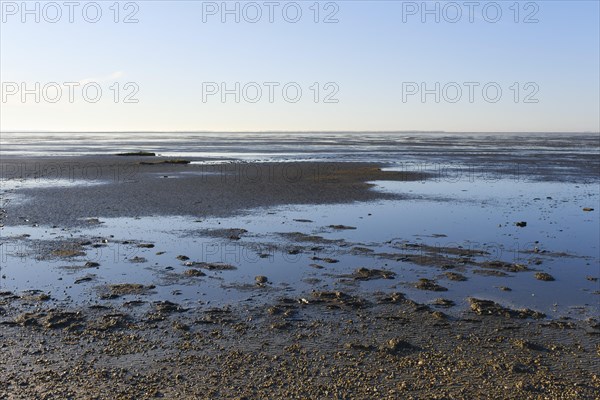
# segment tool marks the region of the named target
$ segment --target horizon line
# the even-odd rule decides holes
[[[235,133],[329,133],[396,133],[401,134],[414,133],[418,134],[423,133],[447,133],[451,134],[460,133],[468,134],[481,133],[494,133],[498,134],[515,133],[539,133],[562,134],[600,134],[600,131],[456,131],[434,130],[249,130],[245,131],[235,130],[176,130],[172,131],[162,130],[103,130],[99,131],[85,130],[0,130],[0,134],[5,133]]]

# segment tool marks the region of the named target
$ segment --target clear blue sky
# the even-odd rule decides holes
[[[57,12],[40,1],[40,23],[31,15],[22,23],[21,2],[3,2],[0,47],[0,77],[3,84],[0,129],[5,130],[137,130],[168,131],[189,130],[250,131],[273,130],[430,130],[469,131],[600,131],[599,1],[556,1],[518,2],[519,22],[515,23],[515,1],[499,1],[502,16],[494,24],[495,6],[480,1],[470,22],[469,7],[458,1],[463,18],[452,24],[457,10],[443,2],[428,2],[429,8],[440,7],[440,22],[428,14],[424,23],[419,9],[423,2],[381,1],[352,1],[320,2],[319,24],[314,22],[314,1],[298,1],[303,14],[296,24],[283,19],[283,6],[288,5],[286,17],[293,19],[295,7],[287,2],[277,2],[271,24],[264,0],[256,2],[264,15],[256,24],[244,20],[255,16],[255,8],[242,9],[247,2],[240,2],[240,23],[236,23],[232,14],[224,24],[218,11],[216,15],[202,14],[222,6],[222,2],[180,1],[138,1],[124,9],[127,2],[120,2],[119,21],[134,10],[137,23],[114,23],[113,1],[99,1],[102,15],[97,23],[87,22],[82,16],[83,0],[73,13],[74,23],[69,23],[68,7],[61,6],[62,17],[55,23],[51,23]],[[238,104],[230,94],[223,103],[219,94],[202,99],[204,82],[225,83],[230,88],[250,82],[261,84],[262,99],[253,104],[242,96]],[[20,96],[22,81],[29,90],[53,82],[59,83],[64,94],[60,101],[51,104],[43,94],[38,104],[32,95]],[[102,88],[102,96],[96,104],[82,98],[81,86],[94,81]],[[294,81],[303,91],[297,104],[284,100],[281,87]],[[432,90],[440,82],[440,103],[430,93],[423,102],[419,92],[410,96],[406,91],[424,84]],[[494,104],[483,97],[482,86],[494,83],[488,94],[492,100],[496,87],[502,88],[502,96]],[[123,88],[128,81],[138,86],[137,103],[123,103],[123,97],[136,87]],[[443,86],[454,81],[462,88],[462,98],[452,104],[457,92],[452,83],[444,97]],[[63,82],[78,82],[72,104],[67,99],[68,89]],[[278,82],[271,104],[265,82]],[[325,96],[336,90],[337,103],[323,103]],[[469,101],[469,89],[463,82],[475,82],[473,102]],[[121,85],[119,103],[113,99],[115,81]],[[335,10],[336,23],[323,23],[323,19]],[[314,81],[320,85],[318,103],[314,103]],[[94,7],[88,7],[86,17],[95,18]],[[518,82],[519,97],[516,103],[514,82]],[[524,102],[528,93],[537,103]],[[523,23],[528,16],[539,22]],[[249,87],[248,97],[254,97],[254,89]],[[46,95],[54,97],[52,86]],[[36,2],[27,2],[33,10]]]

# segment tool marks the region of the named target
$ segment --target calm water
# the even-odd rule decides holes
[[[109,155],[129,151],[151,151],[163,156],[186,158],[197,164],[219,164],[233,162],[343,161],[380,162],[397,169],[430,172],[454,180],[457,171],[472,174],[472,180],[500,176],[513,178],[517,176],[523,179],[556,180],[567,182],[596,182],[600,173],[600,134],[528,133],[358,133],[331,132],[311,133],[137,133],[4,133],[0,134],[0,149],[3,158],[47,156]]]
[[[147,301],[165,299],[188,305],[256,304],[281,296],[301,298],[316,290],[339,290],[356,293],[403,292],[416,301],[428,302],[440,297],[452,299],[459,305],[449,312],[457,313],[467,307],[466,298],[470,296],[492,299],[510,307],[527,307],[540,310],[552,316],[588,317],[599,314],[599,283],[588,279],[600,276],[600,225],[598,209],[585,213],[582,208],[600,204],[599,185],[576,185],[554,182],[517,182],[503,179],[492,182],[474,182],[467,180],[452,182],[378,182],[374,190],[397,191],[409,194],[409,199],[343,205],[291,206],[253,210],[240,217],[198,220],[192,216],[107,219],[100,217],[101,225],[79,230],[25,226],[2,228],[2,290],[41,290],[61,302],[94,304],[98,302],[119,303],[134,299]],[[459,283],[448,280],[438,268],[349,252],[355,246],[367,247],[378,253],[406,253],[405,243],[458,247],[488,252],[476,260],[518,262],[553,275],[557,281],[545,282],[534,279],[534,271],[511,273],[505,277],[475,275],[471,266],[459,271],[469,279]],[[96,244],[106,240],[105,247],[86,249],[87,255],[73,259],[34,259],[45,242],[85,238]],[[99,295],[108,283],[137,283],[158,285],[152,294],[112,300],[99,300]],[[206,272],[207,277],[189,278],[182,274],[188,267],[175,258],[186,254],[192,261],[225,262],[238,267],[233,271]],[[360,267],[388,269],[396,273],[396,279],[355,282],[343,277]],[[448,292],[428,292],[415,289],[413,283],[423,277],[436,279]],[[239,241],[213,236],[213,229],[242,228],[248,231]],[[280,234],[298,232],[334,240],[327,243],[298,242]],[[340,261],[334,264],[321,263],[323,270],[311,267],[313,256],[334,258]],[[255,275],[266,275],[271,282],[265,291],[254,287]],[[89,260],[100,262],[100,268],[76,269]],[[354,230],[338,231],[327,227],[336,224],[353,225]],[[153,249],[137,248],[137,242],[156,244]],[[527,228],[515,227],[515,221],[527,221]],[[147,262],[131,263],[133,257],[144,257]],[[530,254],[534,247],[549,253]],[[289,249],[300,249],[300,254],[289,254]],[[85,276],[91,280],[80,283],[74,283]],[[500,291],[501,286],[512,288],[510,292]],[[540,265],[531,264],[536,259],[543,261]],[[308,218],[313,222],[297,222]],[[23,240],[22,234],[32,235]]]
[[[450,154],[474,155],[487,153],[513,155],[556,154],[572,157],[583,154],[599,154],[600,138],[597,134],[526,133],[410,133],[336,132],[306,133],[295,132],[285,133],[214,133],[162,132],[144,133],[136,132],[92,133],[24,133],[2,132],[0,143],[3,155],[50,155],[114,154],[119,152],[145,150],[168,156],[185,156],[219,160],[223,159],[230,160],[235,159],[256,161],[269,160],[326,159],[357,161],[373,161],[394,160],[401,156],[418,159],[423,156],[446,156]]]

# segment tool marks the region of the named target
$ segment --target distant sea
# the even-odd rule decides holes
[[[220,132],[118,132],[103,133],[81,132],[1,132],[0,137],[0,153],[3,157],[26,156],[59,156],[108,155],[126,151],[147,151],[170,157],[186,157],[209,162],[244,161],[252,162],[271,161],[362,161],[391,163],[413,161],[453,160],[458,162],[488,154],[502,157],[552,156],[573,158],[600,155],[600,133],[462,133],[380,132],[281,132],[232,133]]]

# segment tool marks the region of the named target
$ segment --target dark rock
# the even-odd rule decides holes
[[[139,151],[137,152],[132,152],[118,153],[115,155],[120,156],[145,156],[149,157],[156,156],[156,154],[152,152]]]
[[[356,227],[343,225],[329,225],[328,227],[332,229],[341,230],[353,230],[357,229]]]

